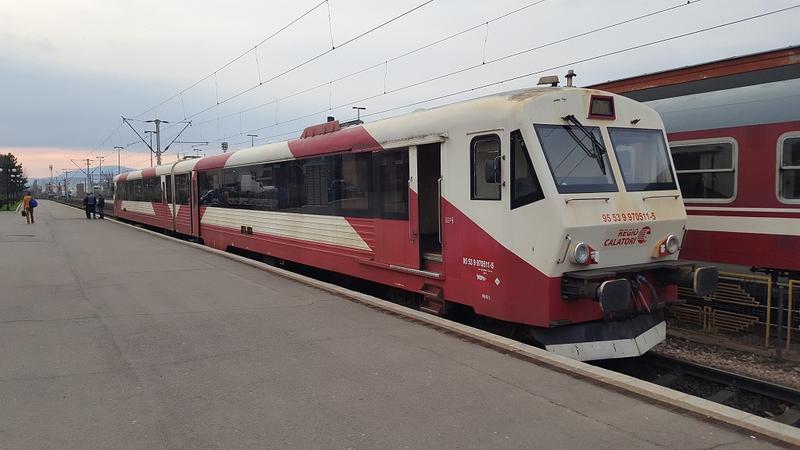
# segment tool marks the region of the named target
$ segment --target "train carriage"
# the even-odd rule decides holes
[[[800,244],[800,95],[800,47],[791,47],[608,82],[593,86],[645,102],[658,111],[664,119],[672,152],[688,213],[688,232],[681,256],[691,259],[729,265],[729,270],[746,272],[753,268],[771,272],[800,276],[800,260],[796,257]]]
[[[418,298],[422,310],[444,315],[452,308],[469,308],[479,315],[514,324],[551,351],[582,360],[640,355],[665,338],[665,325],[660,312],[667,302],[675,301],[677,284],[692,287],[701,296],[714,290],[717,271],[676,260],[685,229],[686,216],[659,114],[650,108],[627,98],[596,90],[544,87],[503,93],[366,124],[330,122],[307,128],[300,138],[117,176],[116,210],[121,218],[192,236],[215,248],[245,250],[375,282]]]

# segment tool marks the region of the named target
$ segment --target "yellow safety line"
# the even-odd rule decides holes
[[[788,287],[788,300],[787,311],[788,315],[787,324],[787,332],[786,351],[791,350],[792,317],[793,295],[795,285],[800,286],[800,280],[789,280]]]
[[[767,285],[767,298],[766,317],[765,340],[764,346],[766,350],[769,348],[769,340],[771,321],[771,309],[772,291],[772,287],[771,276],[768,276],[769,280],[770,280]]]

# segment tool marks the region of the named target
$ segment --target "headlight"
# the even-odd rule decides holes
[[[665,242],[665,248],[668,254],[672,254],[676,253],[680,247],[680,242],[677,236],[671,234],[667,238]]]
[[[585,265],[589,262],[591,250],[588,245],[580,241],[575,247],[573,251],[573,261],[577,264]]]

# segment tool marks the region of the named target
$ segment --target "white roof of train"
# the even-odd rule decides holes
[[[800,78],[782,81],[734,88],[649,101],[645,103],[660,113],[668,132],[680,132],[793,121],[800,120]]]
[[[498,93],[428,109],[422,109],[373,122],[341,129],[363,127],[384,149],[444,140],[445,131],[453,125],[467,120],[484,121],[488,118],[507,115],[518,105],[541,96],[563,91],[584,88],[566,87],[536,87]],[[244,165],[266,161],[275,161],[293,159],[297,157],[289,149],[289,141],[282,141],[234,151],[231,155],[225,165],[230,166]],[[183,173],[191,171],[203,159],[218,156],[214,155],[209,157],[190,159],[156,167],[156,175],[170,174],[173,170],[173,164],[175,173]],[[131,180],[140,179],[143,171],[139,170],[127,173],[127,179]],[[476,107],[481,110],[480,116],[474,115]],[[603,92],[607,95],[616,95]],[[113,179],[118,180],[119,175]]]

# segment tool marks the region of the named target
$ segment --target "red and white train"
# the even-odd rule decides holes
[[[634,77],[593,86],[644,102],[658,111],[664,120],[679,182],[688,213],[688,233],[680,255],[685,258],[735,266],[730,270],[769,269],[800,278],[800,47],[793,47]]]
[[[583,360],[641,355],[666,337],[662,311],[666,303],[677,299],[677,284],[692,287],[701,295],[714,291],[717,271],[677,260],[687,218],[666,143],[662,120],[652,108],[622,96],[590,89],[543,87],[498,94],[366,124],[341,125],[335,121],[307,128],[299,139],[127,173],[116,177],[115,213],[121,218],[194,237],[214,248],[243,250],[371,281],[419,297],[422,310],[443,314],[451,307],[472,309],[476,314],[515,324],[551,351]]]

